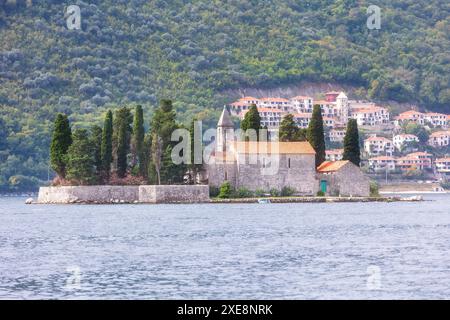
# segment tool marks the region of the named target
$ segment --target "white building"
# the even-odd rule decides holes
[[[369,159],[369,168],[375,171],[394,171],[396,168],[396,159],[392,157],[388,156],[377,156],[379,157],[374,157]]]
[[[270,130],[271,129],[278,129],[279,126],[283,116],[283,115],[287,113],[279,109],[273,108],[257,107],[258,112],[261,118],[261,125],[262,127],[266,127]],[[248,110],[244,110],[240,115],[241,120],[243,120]]]
[[[428,142],[429,145],[435,147],[441,147],[448,146],[450,143],[450,131],[437,131],[439,132],[435,132],[430,135]]]
[[[377,106],[372,106],[372,107],[357,109],[351,109],[351,114],[350,116],[354,119],[356,119],[359,126],[371,126],[384,125],[389,123],[390,117],[389,111],[385,108]]]
[[[429,113],[425,113],[424,116],[425,123],[430,123],[435,127],[440,127],[447,128],[448,126],[448,116],[445,114],[431,112]]]
[[[394,146],[397,150],[401,151],[401,150],[405,143],[415,142],[419,142],[419,140],[417,136],[410,134],[398,134],[400,135],[395,135],[393,138],[393,142]]]
[[[343,154],[344,150],[342,149],[329,149],[331,150],[326,150],[326,160],[329,161],[339,161],[343,159]]]
[[[329,138],[331,142],[343,142],[345,137],[346,131],[345,129],[331,129],[329,132]]]
[[[367,138],[364,142],[364,149],[366,153],[370,156],[377,156],[379,155],[392,156],[394,149],[393,142],[387,138],[375,136],[374,136]]]
[[[313,102],[313,98],[308,96],[297,96],[290,99],[291,104],[293,109],[295,109],[296,113],[312,113],[314,104]]]
[[[440,158],[436,159],[435,164],[437,173],[441,175],[442,177],[446,179],[450,178],[450,158],[448,157],[444,158]]]
[[[239,116],[249,108],[253,104],[260,108],[277,109],[287,113],[298,114],[302,115],[307,114],[312,114],[314,104],[320,105],[323,117],[328,127],[340,126],[345,127],[349,118],[353,118],[357,120],[359,125],[372,126],[389,123],[389,111],[385,108],[379,107],[372,103],[356,101],[350,101],[344,92],[329,92],[325,94],[326,99],[314,101],[313,97],[305,96],[297,96],[290,99],[280,98],[266,98],[244,97],[231,104],[230,105],[230,111],[232,115]]]

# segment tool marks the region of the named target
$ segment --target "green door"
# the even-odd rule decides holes
[[[320,184],[321,190],[324,193],[328,192],[327,191],[327,181],[325,180],[321,180]]]

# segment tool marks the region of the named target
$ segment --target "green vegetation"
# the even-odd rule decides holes
[[[227,181],[226,181],[221,185],[219,193],[218,198],[225,199],[231,198],[233,194],[233,190],[231,184]]]
[[[151,183],[166,184],[179,183],[183,181],[183,176],[187,168],[185,165],[174,165],[171,158],[171,153],[173,148],[178,142],[171,141],[171,136],[174,131],[182,126],[176,122],[176,113],[173,109],[172,100],[162,99],[160,105],[160,107],[155,111],[150,125],[151,129],[152,145],[152,160],[149,165],[149,175]]]
[[[94,149],[89,138],[88,130],[83,129],[76,129],[72,136],[73,141],[68,150],[66,155],[67,171],[66,179],[70,181],[72,184],[85,185],[92,184],[96,181],[95,170],[95,161],[93,149]]]
[[[283,187],[280,194],[282,197],[286,197],[293,196],[295,193],[295,189],[285,186],[286,187]]]
[[[55,123],[50,150],[50,159],[52,168],[60,178],[64,179],[66,172],[66,157],[67,151],[72,142],[72,138],[70,125],[67,116],[59,113],[56,118]]]
[[[373,197],[380,197],[379,188],[379,186],[377,182],[372,180],[371,182],[370,180],[370,196]]]
[[[314,105],[313,110],[312,117],[307,130],[307,139],[316,152],[316,168],[325,161],[325,149],[326,151],[324,133],[323,120],[320,105]]]
[[[92,151],[94,159],[94,161],[95,173],[97,177],[100,177],[102,173],[102,158],[101,153],[102,137],[103,135],[101,127],[94,125],[91,129],[91,136],[89,137],[91,146],[92,146]]]
[[[36,177],[32,180],[47,180],[53,116],[56,111],[67,114],[74,128],[87,128],[94,124],[100,125],[105,112],[118,106],[140,104],[147,119],[154,112],[160,98],[170,97],[177,101],[174,108],[186,126],[195,114],[205,123],[212,124],[222,106],[236,98],[240,89],[250,87],[264,89],[299,83],[303,81],[350,84],[361,92],[360,96],[380,100],[390,99],[418,103],[423,107],[443,112],[450,111],[450,83],[449,46],[450,8],[447,0],[379,0],[374,3],[382,8],[381,30],[369,30],[366,25],[368,0],[260,1],[247,0],[237,1],[162,1],[77,1],[81,8],[83,30],[71,31],[65,27],[64,10],[68,3],[60,0],[34,1],[31,7],[23,6],[24,0],[8,1],[1,0],[0,5],[0,190],[18,189],[17,185],[8,183],[13,176]]]
[[[407,134],[412,134],[417,136],[419,140],[420,144],[422,144],[422,145],[427,143],[429,138],[429,134],[427,130],[422,126],[416,123],[412,122],[408,122],[404,128],[404,132]]]
[[[304,141],[306,140],[306,130],[298,127],[294,120],[294,116],[292,114],[288,114],[283,117],[283,118],[280,124],[279,133],[279,139],[281,142]]]
[[[146,173],[144,142],[145,131],[144,126],[143,111],[142,106],[138,105],[135,109],[134,119],[133,126],[132,147],[135,152],[132,153],[136,155],[133,160],[132,166],[138,165],[138,171],[141,176],[144,176]]]
[[[261,118],[257,109],[257,106],[254,104],[252,104],[249,109],[249,111],[245,114],[244,118],[241,122],[240,126],[243,131],[243,134],[250,134],[252,133],[246,131],[249,130],[254,130],[256,135],[256,137],[245,136],[245,139],[253,141],[258,140],[259,140],[259,132],[261,128]]]
[[[318,191],[317,194],[318,197],[324,197],[325,195],[326,194],[322,191]]]
[[[343,160],[348,160],[355,164],[356,166],[360,167],[360,144],[359,146],[360,141],[359,137],[358,126],[356,119],[351,119],[348,121],[346,133],[344,139],[344,147]]]
[[[113,124],[113,115],[110,109],[106,114],[104,122],[104,125],[102,133],[101,150],[102,169],[101,171],[102,179],[109,180],[111,168],[112,158],[112,146]]]

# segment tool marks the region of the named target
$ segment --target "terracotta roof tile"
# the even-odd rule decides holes
[[[344,166],[351,162],[348,160],[343,160],[339,161],[326,161],[321,164],[317,169],[317,171],[322,173],[325,172],[335,172],[339,170]]]
[[[315,151],[309,142],[270,142],[272,141],[264,142],[249,142],[239,141],[234,143],[234,149],[237,153],[246,154],[285,154],[310,154],[314,155]]]

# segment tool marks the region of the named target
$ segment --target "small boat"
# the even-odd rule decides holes
[[[257,200],[259,204],[269,204],[271,203],[270,199],[259,199]]]

